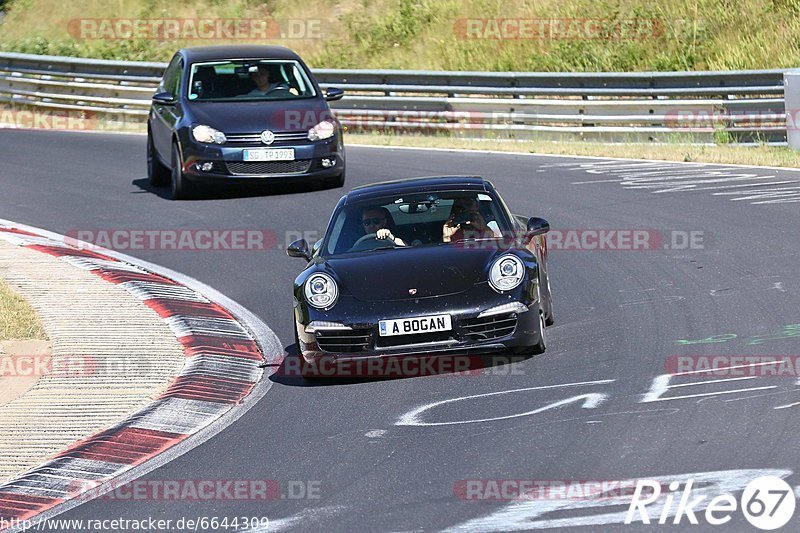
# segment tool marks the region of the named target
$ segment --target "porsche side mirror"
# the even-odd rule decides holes
[[[152,100],[155,103],[166,105],[174,105],[176,102],[175,96],[170,92],[160,92],[153,95]]]
[[[311,260],[311,254],[309,250],[307,241],[304,239],[300,239],[293,242],[288,246],[287,251],[287,255],[291,257],[301,257],[309,261]]]
[[[530,217],[527,222],[527,233],[532,236],[544,234],[550,231],[550,227],[549,223],[545,220],[541,218],[535,217]]]
[[[340,100],[344,95],[344,90],[337,88],[331,87],[326,90],[325,96],[325,101],[333,101]]]

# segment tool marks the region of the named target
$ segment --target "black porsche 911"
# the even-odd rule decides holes
[[[345,179],[345,158],[342,127],[332,114],[327,102],[342,98],[343,90],[330,87],[324,94],[309,69],[293,51],[279,46],[244,45],[184,48],[176,53],[166,69],[157,93],[153,97],[147,124],[147,146],[148,178],[152,186],[171,184],[172,199],[188,198],[201,183],[259,183],[293,180],[311,180],[324,181],[333,186],[341,186]]]
[[[403,355],[475,354],[502,351],[518,354],[536,354],[546,350],[546,326],[553,323],[553,307],[547,268],[546,234],[550,228],[546,220],[512,215],[491,182],[478,177],[422,177],[355,188],[338,201],[324,235],[311,249],[304,239],[290,244],[287,255],[308,259],[308,264],[294,282],[294,312],[298,349],[307,363],[315,363],[323,358],[348,359]]]

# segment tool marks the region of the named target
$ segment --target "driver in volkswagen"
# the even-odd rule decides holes
[[[384,239],[392,241],[397,246],[406,246],[405,242],[400,238],[395,236],[389,228],[389,223],[391,215],[385,207],[367,208],[362,212],[361,221],[365,234],[375,233],[377,239]]]
[[[250,77],[256,87],[247,95],[252,96],[263,96],[276,91],[288,91],[296,95],[297,91],[293,90],[285,80],[280,75],[278,70],[273,66],[259,64],[255,72],[251,73]]]

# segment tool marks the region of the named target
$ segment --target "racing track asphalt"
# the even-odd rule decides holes
[[[534,527],[526,520],[548,508],[549,502],[524,502],[511,509],[508,502],[465,501],[454,495],[454,483],[468,479],[616,480],[746,469],[799,469],[800,406],[774,409],[800,400],[793,378],[763,378],[691,385],[666,392],[661,398],[703,394],[707,396],[641,403],[669,355],[800,354],[800,337],[764,340],[785,325],[800,323],[799,241],[797,204],[753,205],[701,192],[665,194],[623,189],[618,183],[572,184],[602,178],[562,166],[569,158],[349,147],[347,188],[384,179],[441,174],[478,174],[493,180],[513,212],[547,218],[554,228],[697,230],[705,232],[706,249],[637,251],[551,251],[550,267],[556,314],[547,354],[471,376],[445,376],[309,386],[282,378],[246,416],[208,442],[147,475],[146,480],[236,480],[319,481],[320,499],[259,501],[93,501],[72,510],[59,518],[148,518],[268,516],[276,528],[316,531],[437,531],[506,510],[488,524],[471,523],[471,531]],[[321,231],[342,190],[292,189],[230,193],[187,202],[171,202],[144,184],[144,136],[2,130],[0,134],[0,216],[64,234],[76,229],[116,229],[245,228],[273,230],[282,242],[287,231]],[[276,332],[287,349],[293,345],[290,284],[303,262],[275,251],[190,251],[128,250],[124,252],[197,278],[253,311]],[[432,402],[500,391],[600,380],[614,381],[592,385],[545,388],[451,403],[424,415],[427,421],[451,421],[509,416],[582,394],[605,400],[593,409],[574,403],[528,416],[486,422],[423,427],[394,425],[408,411]],[[541,519],[567,519],[549,526],[576,524],[577,517],[626,510],[622,507],[585,509],[575,500]],[[682,345],[674,341],[703,339],[724,332],[738,335],[726,343]],[[751,528],[738,514],[726,529],[746,531]],[[601,530],[631,531],[640,528],[606,525]],[[800,485],[800,474],[786,477],[793,487]],[[774,388],[737,392],[762,386]]]

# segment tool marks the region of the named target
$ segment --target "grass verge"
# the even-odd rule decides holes
[[[47,337],[36,313],[29,305],[4,282],[0,279],[0,341],[11,340],[46,339]]]
[[[345,138],[346,144],[364,144],[384,146],[400,146],[430,148],[485,150],[550,154],[661,160],[672,161],[800,168],[800,152],[784,147],[764,145],[747,146],[735,145],[648,144],[611,144],[587,142],[515,141],[464,139],[442,136],[398,135],[371,133],[348,133]]]

